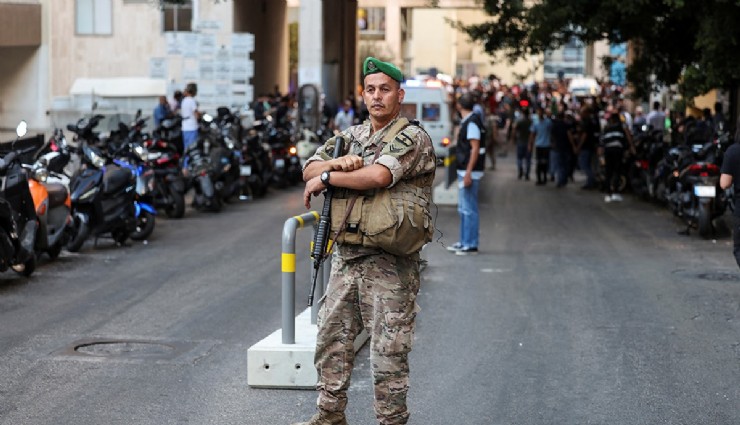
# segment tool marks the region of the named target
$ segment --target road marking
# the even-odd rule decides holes
[[[485,268],[480,270],[482,271],[480,272],[487,273],[502,273],[509,272],[512,270],[510,269],[490,268]]]

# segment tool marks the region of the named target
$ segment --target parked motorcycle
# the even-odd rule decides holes
[[[240,175],[239,160],[234,151],[235,145],[223,137],[221,130],[210,115],[204,114],[201,118],[198,139],[186,148],[186,161],[192,186],[195,190],[194,205],[197,209],[213,211],[220,211],[223,203],[240,194]]]
[[[36,258],[34,247],[39,225],[26,173],[21,164],[20,157],[35,151],[38,147],[28,148],[22,151],[14,150],[15,141],[10,150],[0,160],[0,175],[3,179],[2,192],[0,199],[0,271],[5,271],[9,268],[24,276],[30,276],[36,268]],[[27,129],[26,121],[21,121],[16,130],[17,140],[25,136]]]
[[[302,178],[302,171],[297,149],[292,140],[290,133],[285,129],[274,125],[270,120],[266,130],[266,139],[271,151],[273,174],[273,184],[281,189],[291,185],[297,184]]]
[[[62,174],[70,177],[79,167],[80,163],[80,159],[75,148],[69,144],[63,131],[61,128],[55,128],[52,135],[48,141],[36,154],[37,159],[44,158],[47,170],[51,173],[52,176]]]
[[[640,132],[636,134],[634,140],[635,144],[636,154],[628,157],[627,178],[633,193],[647,200],[651,200],[656,199],[657,165],[664,156],[664,144],[662,140],[662,130],[654,130],[645,124]]]
[[[146,162],[148,155],[148,151],[142,145],[136,144],[130,149],[130,155],[123,156],[113,159],[114,164],[129,170],[136,179],[136,195],[134,203],[136,220],[135,230],[128,236],[133,240],[143,240],[149,237],[152,233],[155,227],[155,221],[156,211],[153,205],[154,175],[154,170],[148,167]]]
[[[34,247],[37,254],[46,253],[52,259],[56,259],[71,236],[72,230],[71,226],[72,220],[71,211],[72,207],[70,194],[65,181],[69,180],[64,176],[48,170],[45,157],[41,157],[33,165],[24,165],[30,177],[29,182],[29,188],[34,204],[36,214],[39,224],[39,228]]]
[[[265,195],[272,179],[273,170],[272,165],[271,153],[268,145],[263,142],[262,135],[263,125],[262,121],[254,121],[254,127],[248,130],[241,144],[240,159],[240,176],[242,187],[242,195],[252,198],[259,198]]]
[[[90,137],[89,133],[84,130],[90,125],[88,124],[77,132],[81,144],[82,160],[83,164],[78,172],[72,177],[70,185],[72,208],[72,237],[67,245],[67,249],[72,252],[79,251],[86,240],[91,234],[98,237],[108,233],[118,244],[123,244],[136,229],[135,191],[136,181],[130,170],[109,163],[98,147],[91,145],[85,136]]]
[[[300,131],[300,139],[296,143],[297,153],[301,166],[306,162],[308,158],[312,156],[320,146],[321,146],[330,138],[335,134],[328,127],[326,123],[322,123],[320,127],[315,131],[305,128]]]
[[[712,221],[724,213],[727,204],[724,191],[719,190],[719,185],[720,168],[715,162],[720,154],[715,143],[709,142],[704,144],[695,144],[691,146],[681,145],[670,149],[662,165],[663,169],[670,168],[670,172],[666,173],[664,196],[672,212],[686,222],[687,228],[681,233],[688,234],[691,228],[697,228],[701,237],[710,238],[714,231]]]
[[[178,149],[176,139],[181,137],[178,132],[174,137],[169,138],[176,125],[179,129],[179,119],[173,119],[163,121],[153,134],[153,138],[144,141],[144,146],[148,149],[147,164],[154,172],[153,189],[151,193],[153,203],[155,207],[164,209],[169,218],[183,218],[185,211],[185,182],[180,164],[181,156]]]
[[[214,186],[214,179],[216,172],[212,164],[212,159],[210,153],[211,147],[213,143],[211,138],[208,134],[210,131],[210,122],[204,122],[202,120],[197,140],[185,148],[185,162],[190,180],[189,184],[194,190],[194,196],[193,205],[196,209],[217,212],[221,210],[222,206],[222,201]]]

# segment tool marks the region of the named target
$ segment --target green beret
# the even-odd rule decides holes
[[[395,66],[393,64],[381,61],[373,57],[367,57],[364,62],[363,67],[363,78],[368,75],[380,72],[385,74],[395,80],[399,82],[403,82],[404,78],[402,72]]]

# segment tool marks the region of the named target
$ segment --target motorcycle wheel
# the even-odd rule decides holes
[[[29,259],[28,259],[23,263],[17,264],[10,267],[17,273],[23,276],[28,277],[35,271],[36,267],[37,259],[35,254],[32,254]]]
[[[6,230],[0,227],[0,271],[4,272],[11,266],[9,259],[13,257],[15,250]]]
[[[72,231],[72,235],[69,241],[66,246],[66,249],[71,252],[78,252],[81,248],[88,237],[90,232],[90,228],[88,224],[83,220],[81,214],[73,214]]]
[[[46,252],[49,257],[53,260],[54,260],[58,258],[61,252],[63,245],[62,243],[57,243],[57,244],[53,246],[49,249]]]
[[[698,206],[698,228],[700,236],[705,239],[710,239],[713,235],[713,230],[711,212],[711,203],[703,203]]]
[[[116,230],[111,233],[111,235],[113,240],[119,245],[123,245],[129,237],[129,233],[125,230]]]
[[[222,208],[223,204],[220,197],[218,196],[214,196],[210,201],[208,205],[208,209],[213,212],[220,212]]]
[[[149,237],[152,233],[154,229],[155,225],[155,216],[148,211],[142,209],[139,215],[136,220],[136,230],[128,236],[133,240],[143,240]]]
[[[183,218],[185,211],[185,200],[183,194],[174,190],[170,191],[170,204],[166,207],[165,212],[169,218]]]
[[[258,175],[247,181],[245,185],[244,190],[247,194],[256,198],[260,198],[264,197],[267,191],[267,185],[261,177]]]

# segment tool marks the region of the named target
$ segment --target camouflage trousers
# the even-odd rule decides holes
[[[418,254],[407,257],[400,257],[388,254],[379,254],[350,259],[335,258],[325,300],[319,312],[315,364],[319,375],[317,407],[327,411],[343,412],[347,404],[346,392],[349,387],[355,354],[353,342],[364,327],[370,335],[370,352],[374,386],[374,406],[377,419],[381,425],[407,424],[409,415],[406,404],[409,371],[408,354],[411,350],[417,310],[416,297],[420,286]]]

